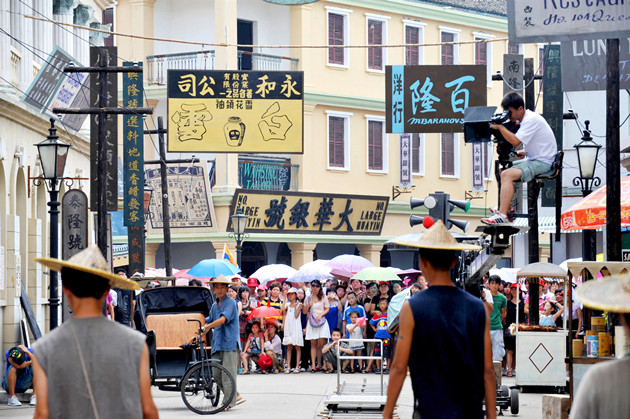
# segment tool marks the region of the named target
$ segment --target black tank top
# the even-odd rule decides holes
[[[415,323],[409,365],[415,401],[415,409],[422,418],[484,418],[482,403],[484,396],[484,339],[486,316],[485,309],[481,300],[458,288],[445,286],[431,286],[426,290],[418,293],[409,300]]]

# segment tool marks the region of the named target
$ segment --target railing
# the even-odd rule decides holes
[[[192,52],[155,55],[147,57],[147,63],[148,81],[150,85],[166,85],[167,70],[171,69],[204,70],[214,70],[215,54],[214,50]],[[238,70],[289,71],[297,71],[299,60],[295,58],[265,54],[248,52],[238,50]]]

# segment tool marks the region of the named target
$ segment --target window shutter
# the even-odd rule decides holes
[[[406,47],[406,65],[419,65],[419,47]],[[408,44],[419,44],[419,28],[410,26],[406,26],[405,43]]]
[[[344,45],[344,16],[332,13],[330,12],[328,16],[329,20],[328,37],[329,45]],[[335,64],[344,65],[344,49],[340,48],[329,48],[329,62]]]
[[[476,43],[475,46],[475,64],[478,65],[486,65],[487,63],[487,47],[488,47],[487,43]]]
[[[383,170],[383,145],[382,122],[378,121],[368,121],[368,166],[369,170]]]
[[[383,41],[383,23],[379,21],[368,20],[368,45],[382,45]],[[373,47],[368,49],[368,68],[373,69],[382,70],[383,66],[383,47]]]
[[[441,139],[441,144],[442,148],[441,152],[442,158],[441,167],[441,171],[442,175],[453,176],[455,175],[454,167],[455,163],[454,160],[454,133],[443,133]]]
[[[454,64],[454,44],[443,44],[441,47],[441,65],[450,65]],[[454,34],[452,33],[442,32],[441,37],[441,42],[443,43],[450,42],[454,42]]]
[[[329,119],[329,167],[344,167],[345,163],[344,136],[345,138],[344,127],[344,118],[331,116]]]

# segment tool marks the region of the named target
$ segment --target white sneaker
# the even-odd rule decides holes
[[[30,404],[32,406],[36,406],[37,404],[37,395],[33,395],[30,399],[29,405]]]
[[[21,406],[22,404],[15,395],[8,399],[8,403],[6,403],[10,406]]]

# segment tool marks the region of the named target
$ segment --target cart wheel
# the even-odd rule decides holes
[[[514,415],[518,414],[519,412],[519,393],[518,389],[514,388],[512,390],[511,388],[510,401],[510,412]]]
[[[510,390],[508,386],[506,385],[502,385],[500,389],[501,389],[501,397],[505,397],[506,398],[510,397]]]
[[[233,376],[223,365],[213,362],[198,363],[189,369],[188,369],[181,381],[180,389],[182,398],[187,408],[198,414],[212,414],[220,412],[227,408],[235,396],[235,381]]]

